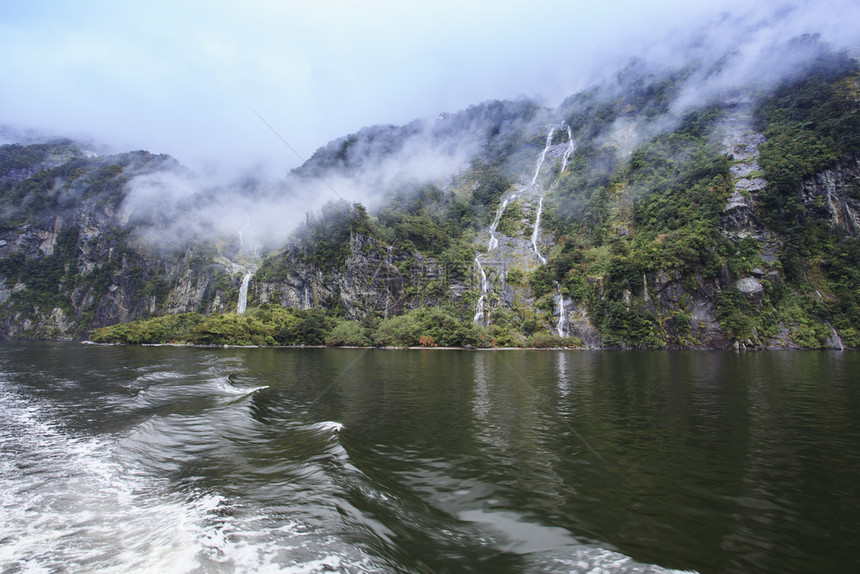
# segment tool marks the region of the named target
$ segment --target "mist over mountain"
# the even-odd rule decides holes
[[[637,57],[554,106],[536,99],[490,100],[456,111],[399,125],[373,125],[328,142],[279,181],[246,171],[232,175],[185,167],[172,157],[147,153],[97,154],[93,147],[6,129],[2,136],[23,142],[0,147],[0,299],[5,337],[83,337],[96,327],[153,316],[183,317],[176,327],[149,324],[97,335],[104,340],[281,343],[431,344],[485,346],[508,345],[683,348],[860,346],[860,303],[850,285],[860,276],[858,68],[848,52],[815,34],[783,35],[797,25],[796,11],[788,10],[768,20],[724,16],[689,36],[669,38],[646,57]]]
[[[139,148],[169,154],[196,172],[218,172],[221,179],[233,180],[253,170],[260,179],[275,181],[302,162],[256,115],[257,111],[303,158],[326,142],[373,124],[405,124],[416,118],[430,118],[488,100],[511,100],[523,94],[553,108],[566,97],[607,80],[633,55],[655,67],[678,68],[690,61],[733,52],[748,66],[737,68],[746,80],[768,73],[763,65],[785,39],[816,33],[835,48],[856,46],[860,7],[851,0],[785,0],[777,3],[730,0],[656,0],[647,4],[625,0],[586,4],[555,0],[525,3],[508,0],[488,9],[485,3],[471,1],[391,4],[375,1],[358,5],[330,0],[310,4],[254,2],[247,5],[191,0],[180,5],[161,0],[139,5],[93,0],[71,4],[34,0],[0,5],[0,47],[7,56],[0,64],[2,76],[10,79],[0,91],[0,123],[100,144],[111,154]]]

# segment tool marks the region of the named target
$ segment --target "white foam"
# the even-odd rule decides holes
[[[0,382],[0,479],[0,571],[38,572],[91,571],[114,573],[163,573],[200,571],[259,572],[320,572],[346,568],[350,571],[362,570],[367,559],[336,539],[309,537],[309,531],[298,522],[272,520],[268,515],[250,513],[217,493],[196,490],[181,492],[173,489],[167,480],[147,473],[118,452],[124,442],[111,434],[103,437],[76,436],[60,425],[46,404],[15,396]],[[337,432],[344,426],[327,420],[319,426]],[[332,548],[343,548],[344,556],[338,555]]]
[[[60,426],[43,420],[37,405],[26,405],[5,395],[2,402],[4,414],[0,432],[5,451],[11,447],[16,462],[11,468],[5,464],[0,473],[0,515],[0,536],[5,542],[0,548],[0,565],[25,571],[92,570],[112,572],[178,571],[194,568],[198,549],[184,525],[195,518],[196,509],[170,497],[161,496],[160,485],[127,469],[112,456],[112,442],[93,438],[69,436]]]
[[[639,563],[630,557],[615,551],[580,543],[565,529],[535,523],[514,512],[504,511],[471,510],[458,513],[461,520],[484,525],[488,530],[490,540],[495,539],[492,543],[504,547],[509,551],[525,556],[529,565],[527,571],[556,571],[579,572],[595,574],[679,574],[683,571],[668,569],[654,565]]]
[[[544,562],[553,564],[553,566],[546,565],[545,570],[577,572],[596,574],[694,574],[694,571],[684,571],[665,568],[655,565],[640,563],[623,554],[606,549],[585,546],[577,548],[570,548],[567,556],[557,551],[546,557]]]
[[[334,421],[322,421],[314,425],[315,428],[332,432],[339,432],[344,429],[344,425],[338,422]]]
[[[236,385],[225,379],[215,381],[213,386],[217,392],[230,395],[248,395],[261,390],[268,388],[267,385],[252,387],[244,387]]]

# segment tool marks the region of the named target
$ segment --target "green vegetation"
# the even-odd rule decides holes
[[[247,346],[312,345],[376,347],[466,347],[483,348],[513,346],[554,347],[582,347],[581,341],[573,337],[564,338],[540,334],[534,335],[527,341],[500,327],[485,328],[460,319],[449,310],[441,307],[422,308],[372,324],[340,319],[319,309],[301,310],[268,305],[250,308],[242,315],[231,313],[207,316],[196,313],[163,316],[95,329],[90,333],[90,340],[101,343],[147,344],[242,345]]]
[[[802,76],[781,86],[758,109],[756,115],[757,126],[768,138],[761,148],[760,162],[769,183],[762,196],[763,212],[769,227],[779,232],[783,239],[779,255],[786,281],[792,289],[790,294],[778,289],[773,296],[777,301],[787,297],[787,305],[799,313],[815,335],[807,336],[806,341],[822,343],[831,330],[825,323],[832,323],[842,334],[847,345],[860,346],[856,328],[860,321],[860,240],[828,223],[828,213],[820,195],[811,205],[805,201],[802,192],[802,180],[860,153],[860,121],[856,93],[844,90],[845,78],[857,80],[858,64],[841,54],[819,57]],[[860,197],[855,189],[848,192],[853,199]]]
[[[711,132],[729,108],[714,104],[686,114],[676,128],[641,143],[622,162],[616,146],[606,144],[606,135],[613,122],[653,117],[665,109],[666,95],[677,92],[677,82],[688,76],[688,70],[649,82],[635,77],[627,81],[629,88],[617,100],[600,100],[593,91],[570,99],[563,105],[572,111],[566,120],[574,130],[578,151],[547,201],[544,227],[561,239],[548,264],[531,275],[530,284],[537,296],[550,296],[557,281],[565,293],[585,304],[605,343],[642,347],[699,344],[691,331],[691,297],[715,302],[717,318],[729,339],[760,345],[781,336],[802,347],[822,347],[835,326],[851,346],[860,344],[855,327],[860,320],[860,250],[858,239],[831,225],[824,202],[803,199],[802,181],[860,152],[860,123],[855,86],[858,65],[845,57],[822,50],[818,59],[761,101],[755,111],[755,127],[767,136],[759,160],[769,184],[756,201],[768,227],[781,235],[778,264],[762,283],[764,291],[755,295],[742,294],[732,284],[756,267],[770,267],[759,256],[766,248],[753,237],[733,237],[721,232],[723,208],[734,184],[729,172],[732,158],[724,156]],[[679,310],[668,315],[655,307],[647,290],[657,276],[680,278],[686,293]]]
[[[851,164],[860,154],[859,72],[856,62],[817,45],[815,39],[804,39],[819,56],[777,88],[755,94],[751,128],[765,136],[752,176],[767,181],[765,189],[737,188],[748,203],[743,219],[732,220],[724,208],[735,191],[741,160],[726,154],[723,131],[749,118],[749,104],[715,100],[676,116],[674,103],[691,79],[713,72],[692,67],[658,73],[635,61],[618,75],[617,87],[584,92],[565,100],[553,122],[563,119],[572,131],[577,150],[561,173],[558,147],[539,178],[544,198],[542,254],[548,263],[535,268],[533,254],[523,252],[534,225],[534,206],[514,200],[499,218],[497,233],[520,239],[523,249],[509,257],[503,249],[484,259],[491,288],[485,296],[489,327],[471,323],[481,291],[471,263],[485,248],[486,231],[504,194],[531,172],[547,136],[537,126],[541,109],[531,102],[490,102],[441,119],[438,130],[484,138],[484,144],[466,170],[444,184],[404,182],[385,190],[382,205],[372,214],[358,203],[332,202],[308,217],[292,242],[263,261],[254,278],[271,302],[311,277],[325,285],[311,310],[286,309],[250,300],[245,315],[211,313],[236,301],[239,277],[224,271],[224,259],[235,253],[221,244],[187,243],[182,254],[145,253],[131,238],[135,228],[103,223],[119,211],[127,181],[142,168],[155,169],[165,159],[140,152],[105,158],[85,158],[70,142],[43,146],[0,146],[0,230],[18,236],[32,224],[26,248],[5,249],[0,268],[9,295],[2,309],[8,319],[42,321],[57,309],[77,322],[77,335],[112,318],[165,312],[171,292],[181,281],[193,283],[195,313],[154,318],[92,331],[93,339],[105,342],[282,345],[469,347],[578,347],[582,341],[552,335],[559,293],[585,313],[606,346],[647,348],[779,344],[821,348],[836,328],[846,345],[860,347],[860,241],[854,228],[834,216],[858,208],[860,186],[848,176],[832,194],[810,183],[821,171]],[[320,150],[302,170],[333,169],[347,175],[361,168],[365,150],[389,158],[419,126],[369,128]],[[118,290],[137,307],[120,313],[111,294]],[[89,219],[78,228],[67,215],[84,205]],[[51,251],[42,242],[50,229],[59,230]],[[566,129],[557,131],[553,144],[567,143]],[[399,294],[390,310],[387,295]]]
[[[716,279],[728,262],[731,245],[719,232],[722,209],[731,189],[728,161],[710,135],[710,129],[721,115],[719,108],[707,108],[686,115],[676,130],[663,133],[635,148],[626,163],[619,164],[613,151],[593,147],[587,139],[549,202],[545,226],[562,239],[549,264],[531,276],[531,285],[538,296],[553,292],[555,282],[561,284],[565,293],[586,304],[592,320],[608,344],[648,347],[690,343],[677,336],[672,341],[664,328],[664,321],[641,293],[660,271],[691,278]]]

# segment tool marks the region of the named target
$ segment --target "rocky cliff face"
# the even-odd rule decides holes
[[[124,172],[143,170],[151,158],[142,157],[114,173],[121,187],[84,197],[71,209],[46,210],[32,221],[0,228],[0,333],[5,337],[83,337],[89,329],[157,314],[190,312],[215,313],[235,311],[239,284],[245,268],[210,246],[188,247],[183,254],[158,252],[134,239],[134,231],[121,219]],[[551,142],[532,178],[528,172],[506,194],[493,226],[477,236],[481,269],[471,260],[444,263],[418,252],[396,248],[364,233],[351,234],[344,265],[326,270],[306,261],[295,244],[272,256],[250,282],[249,299],[253,304],[273,304],[302,309],[340,309],[348,319],[387,318],[424,306],[450,305],[472,314],[483,294],[483,323],[492,325],[497,316],[519,315],[522,320],[534,320],[539,329],[580,338],[588,349],[629,345],[604,340],[590,313],[595,306],[555,289],[538,298],[523,277],[546,264],[556,242],[540,228],[539,212],[565,157],[567,142]],[[728,122],[723,147],[732,157],[733,190],[725,205],[720,231],[734,241],[755,240],[762,265],[743,276],[733,277],[726,270],[712,280],[667,269],[642,277],[641,291],[625,290],[622,300],[628,311],[653,317],[655,331],[665,347],[724,348],[743,345],[772,348],[795,347],[791,325],[782,325],[777,336],[734,342],[721,327],[716,302],[722,291],[734,287],[754,304],[762,297],[763,281],[780,282],[779,239],[763,225],[756,196],[768,183],[760,177],[757,156],[763,136]],[[860,161],[855,157],[804,182],[804,202],[811,209],[826,209],[830,224],[854,236],[859,230],[857,192],[860,176]],[[53,168],[21,169],[5,174],[7,185],[25,184],[38,174],[58,168],[56,155]],[[70,193],[70,183],[57,177],[51,179],[51,194]],[[604,298],[602,276],[593,280],[598,296]],[[843,344],[835,331],[828,344],[838,349]],[[111,162],[101,159],[99,170]],[[481,270],[486,280],[482,291]]]
[[[324,270],[304,261],[296,247],[290,248],[270,259],[271,271],[262,270],[252,281],[252,292],[259,303],[280,305],[299,309],[322,308],[341,308],[349,319],[362,319],[372,316],[387,318],[424,306],[437,306],[446,301],[460,301],[472,282],[471,267],[458,265],[444,266],[437,261],[420,253],[403,251],[383,244],[378,240],[363,234],[352,234],[349,240],[349,254],[343,266],[333,270]]]
[[[842,132],[818,134],[815,121],[777,125],[780,118],[802,116],[813,102],[851,120],[856,107],[822,81],[798,103],[790,100],[803,86],[758,102],[760,94],[735,97],[677,117],[671,105],[691,72],[652,76],[630,70],[618,87],[577,94],[552,111],[531,102],[489,102],[432,121],[365,129],[323,147],[283,185],[319,177],[361,180],[359,190],[374,189],[378,211],[369,216],[360,205],[346,206],[351,215],[308,216],[308,227],[267,256],[243,252],[233,237],[181,238],[160,249],[143,238],[177,230],[177,219],[155,209],[132,212],[125,200],[136,178],[179,167],[172,159],[140,152],[103,157],[89,156],[69,142],[0,148],[0,337],[84,337],[90,328],[161,314],[235,312],[244,276],[248,304],[323,309],[370,325],[421,307],[439,306],[510,341],[537,333],[579,339],[587,348],[844,348],[843,337],[860,342],[852,323],[860,308],[852,287],[860,237],[860,155],[849,144],[827,148]],[[776,163],[772,141],[795,154],[822,154],[801,177],[788,166],[770,183],[764,174]],[[768,130],[765,105],[783,106]],[[777,210],[792,220],[774,223]],[[445,164],[441,171],[426,170],[433,163]],[[819,243],[814,254],[803,241]]]
[[[803,201],[808,208],[822,208],[826,211],[829,222],[832,226],[843,230],[852,237],[860,237],[860,155],[856,155],[841,162],[833,168],[825,170],[804,182],[802,187]]]
[[[86,158],[63,143],[59,150],[50,151],[31,168],[10,169],[0,176],[5,201],[5,216],[0,233],[0,337],[81,338],[92,328],[136,319],[152,314],[196,311],[221,312],[230,308],[229,295],[235,290],[229,268],[210,258],[194,257],[194,249],[182,254],[160,252],[136,240],[134,226],[126,225],[120,214],[127,184],[134,177],[164,168],[166,163],[174,164],[169,158],[138,152],[118,156]]]

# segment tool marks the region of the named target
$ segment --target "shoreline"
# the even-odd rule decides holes
[[[812,351],[841,352],[857,351],[855,348],[822,348],[818,349],[799,347],[747,348],[738,349],[732,348],[626,348],[548,347],[431,347],[413,346],[407,347],[387,346],[383,347],[365,346],[292,345],[277,345],[273,346],[261,345],[207,345],[184,343],[103,343],[86,340],[78,343],[86,345],[111,346],[162,347],[177,347],[207,349],[340,349],[363,350],[408,351],[568,351],[601,352],[658,351],[724,352],[744,353],[751,352]]]

